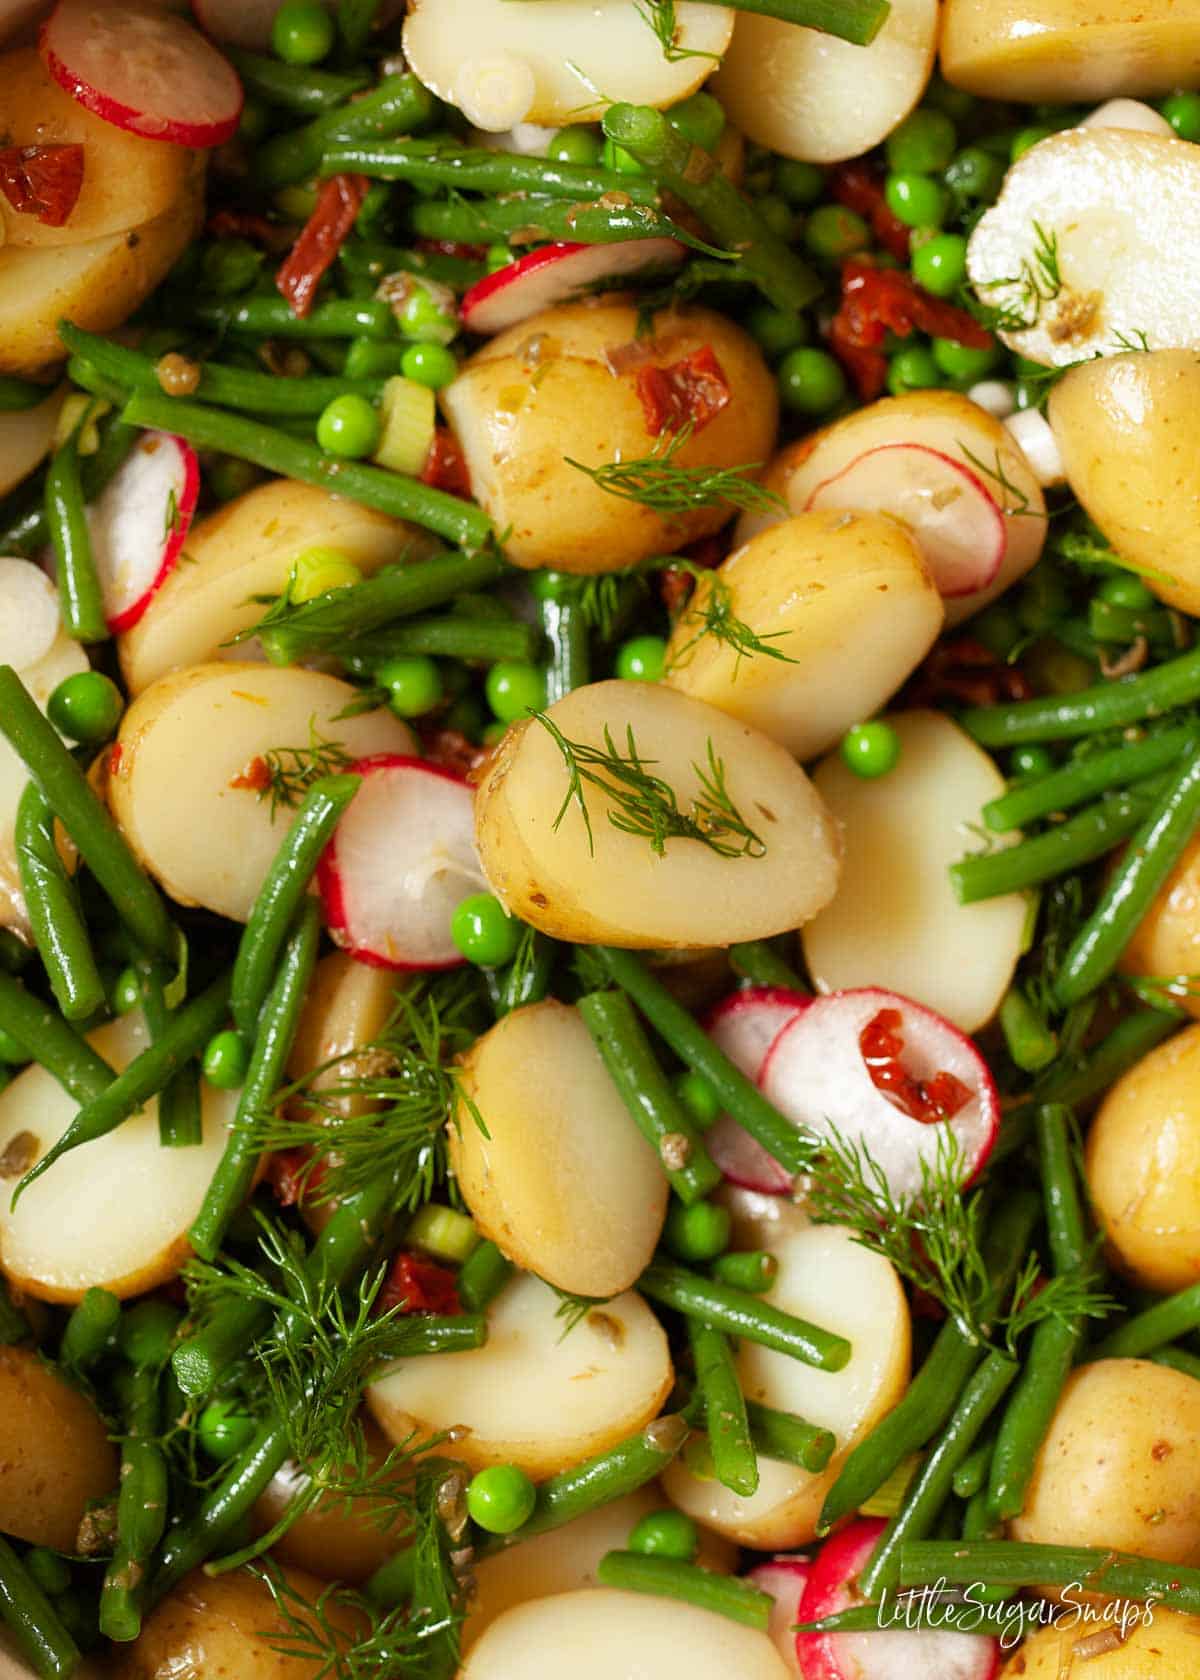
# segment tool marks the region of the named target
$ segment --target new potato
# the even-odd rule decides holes
[[[1200,1619],[1155,1604],[1139,1616],[1139,1607],[1123,1601],[1116,1604],[1106,1620],[1098,1607],[1092,1611],[1097,1620],[1086,1620],[1074,1609],[1063,1612],[1060,1625],[1040,1628],[1007,1659],[998,1680],[1111,1680],[1193,1680],[1200,1664]],[[1095,1647],[1107,1631],[1114,1637],[1101,1650]]]
[[[1128,975],[1163,978],[1187,977],[1200,973],[1200,835],[1196,835],[1187,845],[1123,950],[1119,964],[1120,971]],[[1172,1003],[1194,1016],[1200,1016],[1200,998],[1191,987],[1182,986],[1172,993]]]
[[[66,391],[66,387],[58,387],[34,408],[0,413],[0,495],[6,495],[38,466],[50,450]]]
[[[0,1531],[32,1544],[74,1554],[79,1526],[89,1502],[108,1497],[117,1486],[118,1461],[105,1424],[90,1399],[62,1379],[34,1350],[7,1346],[0,1351]]]
[[[359,1495],[352,1498],[320,1496],[299,1514],[271,1548],[271,1556],[281,1563],[319,1577],[357,1584],[366,1580],[404,1544],[404,1524],[395,1503]],[[310,1480],[294,1461],[287,1460],[252,1507],[251,1524],[255,1534],[267,1533],[282,1519],[292,1501],[309,1490]],[[378,1473],[391,1447],[371,1419],[363,1418],[370,1472]]]

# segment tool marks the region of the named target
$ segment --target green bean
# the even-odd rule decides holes
[[[934,1630],[956,1630],[969,1633],[994,1630],[992,1624],[984,1628],[981,1596],[973,1594],[973,1601],[953,1600],[935,1595],[919,1594],[911,1598],[904,1595],[893,1595],[890,1600],[856,1606],[807,1623],[796,1624],[796,1632],[875,1632],[899,1628],[905,1631]],[[1017,1620],[1014,1627],[1019,1635],[1023,1624]]]
[[[220,450],[273,472],[330,490],[348,499],[420,525],[471,548],[481,548],[491,533],[490,521],[480,508],[414,479],[361,463],[330,458],[320,448],[248,419],[198,404],[142,392],[135,393],[123,412],[131,424],[177,432],[199,448]],[[437,603],[422,600],[419,608]]]
[[[1013,985],[1001,1003],[999,1019],[1009,1056],[1018,1068],[1028,1072],[1040,1071],[1056,1059],[1058,1048],[1056,1036],[1032,1005],[1020,985]]]
[[[779,309],[804,309],[820,295],[823,283],[763,221],[751,202],[725,177],[714,157],[689,142],[659,110],[618,102],[609,106],[602,121],[605,135],[639,160],[659,186],[676,196],[703,221],[724,249],[738,254],[741,268]]]
[[[52,394],[52,387],[10,376],[0,376],[0,412],[21,412],[40,405]]]
[[[483,278],[487,271],[483,263],[435,250],[429,251],[415,250],[363,238],[348,242],[339,253],[339,265],[349,279],[365,281],[373,292],[379,280],[392,273],[404,272],[417,274],[463,291]],[[404,370],[394,362],[408,345],[356,339],[348,350],[345,372],[354,377],[391,376]]]
[[[419,238],[474,244],[491,241],[521,244],[555,240],[602,244],[628,242],[654,237],[687,237],[673,219],[648,205],[569,200],[530,196],[526,198],[465,200],[420,200],[411,207],[408,218],[413,232]]]
[[[198,1066],[195,1058],[189,1058],[178,1067],[158,1094],[158,1114],[160,1143],[164,1148],[197,1147],[202,1142],[203,1125]],[[153,1041],[158,1041],[166,1031],[174,1013],[166,1003],[166,990],[171,978],[166,966],[155,959],[142,959],[134,964],[139,975],[143,1012]]]
[[[343,56],[352,62],[362,57],[365,51],[379,11],[380,0],[338,0],[337,13],[338,32]]]
[[[846,1339],[751,1296],[675,1264],[656,1261],[640,1277],[636,1287],[646,1296],[689,1317],[696,1317],[727,1333],[788,1355],[824,1371],[843,1370],[851,1355],[851,1345]]]
[[[347,642],[341,655],[352,668],[369,670],[396,656],[421,655],[485,663],[508,661],[532,662],[536,658],[541,640],[537,627],[514,620],[484,618],[464,613],[451,613],[444,616],[414,619]]]
[[[272,1418],[262,1424],[249,1444],[229,1465],[221,1479],[205,1495],[189,1519],[172,1529],[165,1539],[158,1568],[148,1594],[149,1605],[155,1603],[193,1569],[199,1566],[241,1524],[288,1457],[289,1443],[286,1423]]]
[[[970,1541],[1001,1538],[1003,1534],[1003,1524],[992,1514],[986,1488],[981,1488],[971,1495],[967,1502],[962,1520],[961,1535],[964,1540]],[[1003,1596],[1003,1589],[984,1588],[980,1595],[981,1599],[989,1600],[996,1594]]]
[[[95,453],[82,459],[81,479],[85,501],[92,501],[102,492],[128,456],[140,433],[113,416],[100,422],[100,445]],[[24,501],[20,512],[0,534],[0,553],[34,558],[50,541],[43,490],[39,485],[30,499]]]
[[[29,1324],[15,1303],[9,1290],[8,1284],[0,1284],[0,1346],[14,1346],[30,1338],[31,1332]]]
[[[0,730],[19,757],[136,940],[147,949],[170,959],[174,957],[176,938],[160,897],[134,858],[128,846],[63,742],[43,715],[12,666],[0,665]]]
[[[1142,636],[1155,653],[1176,653],[1188,643],[1181,640],[1177,631],[1178,619],[1171,609],[1163,607],[1140,609],[1121,607],[1094,597],[1088,605],[1087,627],[1093,641],[1129,647]]]
[[[67,1020],[86,1020],[106,1003],[105,988],[94,957],[75,889],[59,852],[54,831],[54,817],[39,787],[30,781],[21,797],[16,818],[14,838],[19,877],[32,931],[56,1001]]]
[[[707,1434],[717,1481],[741,1497],[751,1497],[759,1486],[759,1474],[754,1442],[751,1438],[746,1402],[740,1386],[734,1357],[727,1336],[698,1319],[688,1319],[688,1331],[695,1368],[698,1391],[703,1401]]]
[[[15,974],[25,968],[33,955],[33,950],[9,928],[0,928],[0,972]]]
[[[121,1315],[121,1302],[117,1296],[100,1287],[90,1287],[72,1311],[63,1332],[58,1354],[59,1363],[73,1372],[87,1372],[110,1349]]]
[[[577,688],[586,685],[590,679],[590,634],[588,620],[580,604],[572,599],[555,600],[548,598],[539,602],[542,630],[549,648],[549,657],[546,668],[546,704],[552,704]]]
[[[1037,1113],[1036,1120],[1048,1240],[1055,1272],[1063,1275],[1079,1270],[1087,1263],[1089,1251],[1088,1231],[1075,1173],[1070,1112],[1062,1102],[1042,1104]]]
[[[230,1220],[249,1194],[258,1155],[255,1124],[258,1116],[269,1108],[282,1079],[315,961],[320,938],[320,911],[315,899],[308,898],[296,916],[272,985],[258,1017],[256,1037],[224,1153],[188,1235],[193,1247],[204,1259],[213,1259],[220,1247]]]
[[[762,1294],[771,1287],[778,1273],[778,1259],[768,1251],[732,1251],[717,1257],[710,1265],[710,1271],[718,1281],[752,1294]]]
[[[391,340],[397,336],[396,319],[388,302],[374,299],[332,298],[316,304],[306,316],[297,316],[284,298],[261,295],[240,300],[195,298],[179,305],[180,314],[191,323],[226,333],[280,338],[313,339],[366,337]]]
[[[982,815],[989,830],[1005,832],[1074,807],[1116,787],[1128,785],[1173,767],[1182,755],[1189,754],[1200,744],[1200,726],[1190,724],[1176,728],[1163,730],[1112,749],[1080,758],[1044,775],[1020,782],[982,808]]]
[[[990,1439],[974,1449],[955,1469],[952,1479],[952,1489],[955,1496],[964,1500],[970,1500],[982,1489],[986,1488],[990,1464],[995,1442]]]
[[[1106,1598],[1161,1599],[1165,1605],[1194,1614],[1200,1612],[1200,1569],[1098,1548],[1074,1548],[1000,1540],[973,1543],[916,1541],[904,1547],[899,1560],[899,1585],[906,1587],[945,1582],[948,1586],[976,1584],[1022,1587],[1034,1584],[1069,1585],[1103,1593]]]
[[[860,46],[870,45],[890,14],[889,0],[729,0],[730,9],[771,17],[787,23],[825,33]]]
[[[253,1037],[261,1009],[270,990],[278,959],[294,916],[308,888],[315,866],[339,819],[362,783],[357,775],[337,775],[319,779],[309,787],[259,889],[244,928],[233,968],[229,1000],[235,1026],[248,1038]]]
[[[735,974],[753,985],[785,989],[806,996],[809,990],[790,965],[779,956],[768,940],[756,940],[734,944],[729,949],[729,959]]]
[[[1142,1357],[1200,1327],[1200,1284],[1193,1284],[1165,1298],[1156,1304],[1128,1319],[1092,1350],[1093,1358],[1131,1358]]]
[[[237,71],[247,93],[268,103],[302,116],[313,116],[343,105],[353,94],[369,88],[374,77],[368,69],[333,71],[312,67],[298,67],[267,56],[224,45],[221,50]]]
[[[221,975],[201,995],[175,1013],[161,1035],[143,1051],[98,1094],[87,1100],[56,1142],[21,1179],[13,1195],[13,1203],[61,1157],[80,1146],[108,1135],[153,1098],[176,1072],[199,1051],[226,1018],[229,993],[229,976]]]
[[[58,1611],[37,1584],[6,1539],[0,1536],[0,1617],[41,1680],[68,1680],[81,1662],[81,1654],[74,1640],[62,1622]]]
[[[532,949],[527,961],[519,956],[503,969],[482,971],[496,1020],[512,1010],[534,1002],[540,1002],[547,996],[560,948],[556,942],[539,933],[532,935]]]
[[[16,978],[0,970],[0,1028],[9,1033],[22,1047],[30,1059],[46,1069],[59,1084],[79,1103],[87,1103],[97,1098],[118,1077],[114,1071],[71,1027],[56,1010],[33,997]]]
[[[967,856],[949,866],[949,874],[958,902],[968,904],[1031,887],[1073,870],[1106,854],[1132,833],[1144,821],[1162,784],[1156,778],[1094,802],[1066,821],[1033,838],[999,850]]]
[[[482,1313],[493,1301],[513,1274],[514,1268],[494,1242],[486,1240],[480,1243],[460,1268],[457,1278],[457,1292],[460,1303],[467,1312]]]
[[[596,1581],[603,1586],[675,1599],[726,1617],[766,1633],[774,1601],[771,1596],[740,1577],[723,1575],[674,1558],[637,1552],[611,1551],[601,1558],[596,1569]]]
[[[1200,1356],[1185,1349],[1174,1346],[1167,1346],[1156,1349],[1146,1356],[1151,1362],[1171,1368],[1200,1381]]]
[[[622,991],[593,992],[578,1000],[577,1008],[632,1119],[655,1152],[676,1195],[688,1207],[701,1200],[721,1183],[721,1173],[709,1156],[700,1133],[674,1091],[658,1063],[628,998]]]
[[[324,175],[352,172],[376,179],[490,194],[534,193],[575,203],[599,199],[608,194],[619,195],[620,202],[656,207],[659,201],[659,188],[647,176],[629,175],[598,166],[581,165],[513,153],[461,147],[438,139],[380,144],[336,144],[326,149],[320,169]]]
[[[798,1415],[784,1413],[747,1399],[745,1407],[753,1444],[762,1456],[798,1466],[816,1475],[826,1468],[836,1446],[836,1438],[832,1431],[812,1424]]]
[[[1107,882],[1092,913],[1076,935],[1062,961],[1054,986],[1055,997],[1064,1009],[1081,1000],[1103,983],[1116,965],[1123,950],[1200,823],[1200,752],[1194,752],[1181,766],[1148,813]]]
[[[1025,743],[1072,739],[1153,718],[1200,700],[1200,647],[1142,673],[1104,682],[1066,696],[1040,697],[1003,706],[969,708],[961,714],[960,723],[980,744],[990,747],[1007,747]]]
[[[142,1626],[142,1604],[149,1561],[165,1532],[169,1492],[166,1459],[158,1441],[160,1418],[159,1371],[153,1367],[136,1369],[128,1373],[128,1393],[117,1512],[117,1541],[111,1561],[106,1571],[101,1592],[99,1618],[100,1632],[112,1641],[127,1642],[137,1638]]]
[[[82,419],[53,455],[45,478],[45,518],[55,555],[62,625],[73,638],[87,644],[106,640],[109,634],[101,584],[94,561],[80,473],[78,439]]]
[[[257,189],[268,192],[289,184],[310,179],[321,167],[323,154],[333,146],[352,144],[373,145],[413,131],[428,122],[435,106],[432,97],[415,75],[404,73],[387,77],[355,102],[322,112],[306,125],[271,137],[257,148],[251,161],[251,177]]]

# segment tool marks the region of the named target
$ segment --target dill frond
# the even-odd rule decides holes
[[[758,471],[761,463],[749,463],[730,468],[678,465],[675,459],[694,430],[690,423],[674,433],[664,433],[649,456],[614,462],[594,468],[565,456],[567,464],[589,477],[601,490],[669,517],[718,505],[749,512],[775,512],[786,506],[780,496],[745,475]]]

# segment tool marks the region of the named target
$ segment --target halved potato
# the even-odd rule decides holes
[[[1192,614],[1200,613],[1200,447],[1193,422],[1200,396],[1200,362],[1195,351],[1178,349],[1110,356],[1069,370],[1051,391],[1048,414],[1072,491],[1120,554],[1145,573],[1147,587],[1171,605]]]
[[[943,623],[943,604],[913,537],[896,521],[876,514],[802,513],[764,529],[731,554],[714,575],[728,589],[731,611],[785,659],[754,653],[744,655],[701,629],[704,609],[713,587],[702,577],[692,600],[677,620],[667,648],[667,685],[712,705],[767,734],[803,761],[831,747],[850,725],[867,719],[888,701],[930,649]]]
[[[621,101],[664,107],[683,99],[702,83],[731,38],[732,16],[725,7],[682,0],[675,6],[677,58],[666,58],[634,0],[609,0],[601,9],[588,0],[540,0],[535,10],[518,10],[500,0],[413,0],[403,30],[403,48],[410,65],[423,82],[448,103],[460,106],[478,127],[504,129],[523,122],[552,126],[598,120],[610,102]]]
[[[1161,979],[1190,977],[1200,973],[1200,835],[1194,835],[1187,845],[1123,950],[1117,967],[1124,975]],[[1191,1015],[1200,1019],[1200,996],[1190,987],[1180,986],[1171,1001]]]
[[[948,82],[990,99],[1061,103],[1091,102],[1117,95],[1154,95],[1193,85],[1200,70],[1200,10],[1190,4],[1147,7],[1142,0],[1004,0],[946,0],[941,33],[941,69]]]
[[[717,1614],[673,1600],[604,1589],[583,1590],[519,1605],[498,1618],[471,1651],[458,1680],[559,1680],[567,1672],[576,1680],[632,1680],[639,1676],[685,1676],[695,1680],[788,1680],[788,1669],[767,1635]]]
[[[117,640],[122,672],[131,695],[138,693],[166,672],[211,660],[245,660],[257,657],[255,642],[227,646],[231,638],[255,624],[267,609],[254,597],[282,593],[294,562],[304,550],[317,546],[337,550],[367,575],[408,553],[418,559],[435,546],[426,534],[326,490],[279,478],[258,486],[197,523],[189,533],[184,557],[154,597],[140,621]]]
[[[353,1498],[320,1496],[298,1516],[269,1549],[273,1560],[316,1576],[354,1584],[362,1583],[405,1544],[405,1530],[396,1504],[362,1495]],[[292,1501],[309,1488],[310,1480],[294,1461],[286,1461],[252,1508],[251,1523],[254,1534],[268,1533],[281,1518]],[[379,1472],[391,1447],[371,1419],[364,1419],[370,1470]]]
[[[53,440],[60,410],[66,395],[66,386],[53,389],[36,407],[15,412],[0,412],[0,495],[5,495],[35,470],[48,453]]]
[[[846,854],[842,879],[834,901],[802,930],[804,953],[815,984],[821,992],[871,985],[883,986],[940,1012],[964,1031],[974,1032],[992,1018],[1007,989],[1021,948],[1027,899],[1018,893],[966,906],[957,903],[947,866],[976,847],[981,806],[1004,791],[1006,783],[992,760],[948,716],[924,710],[895,714],[888,719],[899,736],[902,750],[896,768],[876,780],[863,779],[833,753],[816,768],[813,781],[842,826]],[[995,844],[1016,842],[1015,834]]]
[[[918,391],[868,405],[787,446],[772,460],[763,476],[763,484],[781,495],[794,515],[805,511],[815,497],[822,508],[834,507],[847,468],[872,452],[910,445],[926,449],[973,476],[996,505],[1003,522],[1003,552],[996,575],[981,589],[945,597],[945,623],[951,628],[990,602],[1030,570],[1040,554],[1046,530],[1043,490],[1006,427],[963,394],[947,391]],[[928,488],[900,497],[886,479],[875,487],[860,467],[844,506],[890,514],[908,526],[937,578],[939,546],[944,542],[946,509],[945,486],[932,479]],[[737,541],[744,542],[776,519],[776,515],[744,514],[737,527]]]
[[[77,1533],[87,1505],[116,1491],[119,1463],[104,1422],[90,1398],[63,1380],[33,1349],[4,1346],[0,1354],[0,1531],[30,1543],[69,1553],[77,1552]]]
[[[551,707],[548,716],[566,739],[604,752],[606,729],[615,748],[628,755],[630,730],[637,753],[672,790],[685,814],[704,793],[700,776],[710,774],[709,755],[725,777],[728,800],[760,838],[762,854],[723,856],[698,838],[670,838],[659,857],[645,836],[624,832],[609,821],[609,811],[622,814],[603,789],[587,784],[582,791],[589,821],[569,795],[568,771],[558,744],[545,725],[533,719],[508,729],[477,790],[476,819],[479,856],[491,886],[513,912],[549,934],[583,942],[607,942],[628,947],[702,947],[767,936],[801,925],[832,899],[838,876],[838,841],[827,811],[802,770],[780,745],[712,707],[662,686],[613,680],[578,689]]]
[[[786,156],[824,164],[859,155],[882,141],[916,105],[929,78],[937,39],[938,11],[936,0],[892,0],[890,15],[872,44],[865,48],[769,17],[738,12],[733,38],[712,86],[731,118],[750,139]]]
[[[409,728],[386,709],[341,719],[339,715],[358,692],[336,678],[306,669],[209,663],[165,676],[144,690],[123,716],[107,788],[112,811],[141,861],[178,903],[203,906],[233,920],[245,920],[292,816],[285,805],[273,814],[271,798],[239,782],[263,756],[276,749],[308,749],[314,729],[322,739],[339,744],[352,758],[383,752],[412,754],[415,740]]]
[[[349,1054],[375,1041],[387,1022],[396,1001],[398,976],[395,972],[366,965],[339,951],[323,957],[316,966],[289,1054],[288,1072],[291,1079],[311,1078],[313,1089],[340,1083],[356,1074],[356,1064]],[[347,1114],[362,1113],[363,1097],[347,1097],[339,1100]],[[337,1058],[336,1066],[325,1066]]]
[[[454,1456],[476,1469],[495,1463],[515,1463],[536,1479],[546,1477],[596,1455],[653,1420],[670,1390],[673,1376],[665,1332],[641,1296],[629,1292],[594,1309],[571,1329],[564,1322],[557,1293],[532,1274],[517,1274],[488,1310],[488,1339],[481,1349],[406,1359],[367,1387],[367,1405],[386,1436],[399,1445],[414,1433],[433,1434],[456,1427],[466,1431],[454,1441]]]
[[[448,1128],[451,1166],[459,1189],[480,1231],[518,1264],[568,1293],[607,1298],[630,1288],[652,1258],[666,1214],[668,1184],[660,1161],[628,1112],[577,1010],[550,998],[505,1015],[474,1044],[460,1070],[462,1099]],[[487,1130],[482,1132],[467,1102],[473,1101]]]
[[[1084,1622],[1077,1613],[1065,1616],[1059,1626],[1038,1627],[1007,1660],[997,1680],[1081,1680],[1192,1680],[1200,1660],[1200,1617],[1185,1615],[1157,1604],[1144,1606],[1128,1600],[1115,1601],[1110,1617]]]
[[[827,1469],[818,1474],[765,1458],[759,1459],[760,1485],[749,1498],[737,1496],[714,1480],[700,1480],[678,1459],[667,1468],[662,1481],[672,1501],[691,1516],[741,1544],[768,1550],[805,1546],[814,1538],[820,1507],[850,1451],[900,1398],[908,1382],[910,1365],[910,1319],[904,1292],[890,1263],[857,1244],[850,1232],[833,1226],[808,1225],[782,1238],[773,1250],[780,1264],[776,1281],[763,1300],[847,1337],[853,1346],[850,1361],[842,1371],[830,1374],[750,1343],[742,1343],[738,1356],[739,1381],[747,1397],[773,1408],[794,1413],[835,1432],[838,1445]]]
[[[1189,239],[1180,235],[1200,217],[1200,149],[1188,141],[1149,133],[1105,128],[1083,128],[1057,132],[1027,150],[1008,172],[1000,198],[975,227],[968,248],[968,270],[977,298],[1011,313],[1018,323],[999,334],[1019,354],[1048,366],[1060,366],[1143,344],[1153,349],[1200,346],[1200,272]]]
[[[673,458],[676,465],[728,468],[765,461],[774,443],[778,410],[776,384],[756,345],[739,327],[711,310],[692,308],[656,315],[654,338],[644,336],[634,307],[596,299],[546,310],[493,338],[465,364],[457,380],[440,394],[443,407],[463,450],[476,497],[506,536],[506,557],[517,565],[588,574],[620,569],[654,554],[666,554],[726,523],[730,510],[719,504],[668,517],[599,488],[571,459],[590,469],[651,456],[666,440],[650,433],[637,387],[638,373],[648,367],[668,367],[706,348],[713,350],[730,389],[730,401],[710,422],[697,429]],[[556,0],[537,0],[538,18]]]
[[[46,1070],[33,1063],[0,1094],[0,1158],[6,1162],[7,1182],[0,1180],[0,1268],[21,1289],[43,1300],[77,1303],[89,1287],[101,1286],[124,1298],[145,1292],[173,1278],[191,1252],[186,1235],[221,1158],[238,1095],[202,1084],[203,1137],[199,1146],[164,1150],[159,1140],[157,1099],[105,1136],[66,1154],[23,1194],[14,1211],[9,1203],[16,1179],[57,1141],[77,1114],[79,1106]],[[89,1042],[119,1071],[150,1042],[140,1011],[119,1018],[89,1035]]]

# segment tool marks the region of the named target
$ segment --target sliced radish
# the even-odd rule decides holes
[[[805,995],[782,988],[751,987],[735,992],[712,1008],[704,1023],[710,1038],[748,1078],[758,1081],[770,1047],[782,1028],[813,1001]],[[740,1187],[769,1194],[780,1194],[792,1189],[792,1176],[728,1114],[722,1114],[705,1137],[709,1152],[727,1179]]]
[[[833,476],[815,486],[805,508],[889,512],[912,529],[927,560],[940,593],[945,597],[968,595],[987,587],[996,578],[1004,558],[1007,540],[1004,514],[982,479],[967,466],[924,444],[896,443],[870,448]]]
[[[113,633],[127,631],[141,619],[155,594],[176,565],[192,522],[199,494],[200,478],[196,452],[181,437],[162,432],[147,432],[99,498],[87,511],[93,554],[103,589],[108,626]]]
[[[897,1615],[897,1626],[887,1631],[860,1633],[812,1633],[795,1635],[796,1653],[804,1680],[928,1680],[991,1680],[1000,1666],[999,1640],[983,1635],[931,1630],[910,1631],[903,1626],[903,1607],[888,1606]],[[812,1622],[865,1602],[855,1589],[855,1580],[867,1563],[886,1524],[875,1519],[858,1519],[826,1542],[811,1567],[799,1608],[799,1621]]]
[[[480,280],[465,293],[460,306],[463,325],[474,334],[496,334],[551,306],[573,300],[596,284],[681,262],[686,254],[682,244],[667,238],[650,238],[605,245],[559,243],[543,246]]]
[[[363,784],[342,817],[319,862],[317,879],[331,935],[358,961],[396,970],[433,969],[455,966],[463,960],[450,934],[452,911],[465,896],[487,888],[476,854],[472,787],[444,767],[419,759],[384,753],[355,762],[350,771],[363,777]]]
[[[40,34],[40,53],[53,78],[81,104],[105,121],[145,137],[201,148],[218,146],[236,132],[244,100],[241,82],[228,61],[185,21],[151,0],[60,0]]]
[[[767,1631],[791,1674],[803,1680],[796,1647],[796,1635],[791,1631],[800,1618],[800,1605],[812,1566],[808,1558],[795,1556],[777,1556],[749,1571],[746,1578],[755,1586],[773,1597],[774,1603]]]
[[[1000,1122],[999,1097],[989,1069],[971,1041],[942,1016],[897,994],[874,987],[819,996],[782,1029],[769,1051],[758,1083],[766,1096],[786,1117],[820,1135],[835,1131],[848,1142],[866,1149],[885,1175],[891,1193],[898,1198],[912,1197],[922,1186],[922,1162],[934,1164],[949,1133],[957,1146],[964,1184],[977,1174],[991,1149]],[[868,1064],[862,1043],[864,1031],[885,1012],[896,1012],[903,1045],[899,1059],[904,1073],[937,1095],[933,1082],[938,1075],[951,1075],[961,1104],[942,1121],[913,1118],[901,1095],[885,1091],[875,1082],[885,1074]]]

